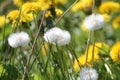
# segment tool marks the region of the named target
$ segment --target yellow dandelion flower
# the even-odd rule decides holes
[[[26,2],[28,3],[24,3],[22,7],[22,11],[21,9],[22,13],[29,13],[34,11],[35,12],[42,10],[41,9],[40,5],[36,2]]]
[[[81,55],[80,57],[78,58],[78,61],[76,60],[74,61],[73,67],[75,71],[79,71],[80,70],[80,67],[79,66],[85,66],[86,63],[86,54]],[[92,63],[92,54],[88,54],[87,64],[88,66],[91,66],[91,63]],[[94,53],[94,58],[93,59],[94,59],[94,61],[96,61],[99,60],[99,55],[97,53]],[[79,63],[78,63],[79,62]]]
[[[8,19],[12,21],[12,27],[20,26],[21,22],[22,22],[21,19],[22,15],[21,17],[20,12],[19,10],[14,10],[10,11],[7,15],[7,19]],[[19,22],[18,20],[17,20],[19,16],[20,16]]]
[[[63,11],[59,9],[55,9],[56,14],[58,17],[62,15],[63,13]],[[50,16],[52,16],[49,10],[45,15],[46,19],[47,18]]]
[[[89,49],[88,49],[88,59],[87,59],[87,64],[88,64],[88,66],[91,66],[92,60],[97,61],[100,59],[99,53],[100,54],[102,52],[103,53],[103,50],[101,50],[101,48],[105,48],[106,49],[106,48],[109,48],[109,46],[106,44],[105,43],[97,42],[95,43],[95,46],[91,45],[89,46]],[[80,66],[85,66],[86,63],[86,50],[85,53],[78,58],[78,61],[76,60],[74,61],[73,67],[74,67],[75,71],[79,71],[80,70],[79,64]],[[94,57],[91,56],[93,55],[93,47],[94,47]],[[78,63],[79,62],[79,63]]]
[[[110,57],[111,57],[113,61],[120,61],[120,41],[118,42],[112,46],[110,53]]]
[[[22,4],[26,1],[22,0],[13,0],[13,3],[19,7],[23,5]]]
[[[19,16],[19,12],[20,14],[19,10],[14,10],[10,11],[7,15],[7,18],[11,20],[16,20]]]
[[[6,17],[6,20],[4,15],[1,15],[0,18],[0,28],[2,28],[5,24],[6,23],[10,22],[9,21]]]
[[[120,28],[120,16],[118,16],[113,20],[112,24],[114,29]]]
[[[59,9],[54,10],[56,11],[57,16],[61,16],[63,13],[63,11]]]
[[[36,16],[35,14],[31,13],[22,13],[21,18],[20,16],[20,21],[23,22],[28,22],[33,20]]]
[[[109,22],[111,20],[111,16],[105,13],[106,14],[102,14],[104,18],[105,22]]]
[[[100,6],[99,9],[100,13],[109,13],[107,14],[119,11],[120,7],[120,4],[116,2],[110,1],[105,1],[107,2],[103,2]]]
[[[53,3],[56,4],[64,4],[68,1],[66,0],[53,0]]]
[[[45,10],[49,8],[52,3],[52,0],[38,0],[37,2],[40,6],[42,10]]]
[[[79,2],[74,5],[76,6],[73,6],[72,11],[74,12],[80,9],[84,11],[88,11],[91,10],[93,2],[93,0],[80,0]]]
[[[51,16],[51,15],[50,11],[47,11],[45,15],[45,18],[47,18]]]
[[[39,12],[41,9],[40,5],[36,2],[26,2],[28,3],[24,3],[22,7],[21,12],[20,20],[21,22],[25,22],[30,21],[34,19],[35,16],[36,18],[36,14],[33,13],[35,12]]]
[[[37,0],[37,1],[41,6],[42,9],[48,9],[49,8],[51,4],[57,5],[58,4],[64,4],[68,1],[66,0]]]
[[[103,54],[107,54],[105,53],[109,51],[109,45],[106,44],[102,42],[97,42],[93,45],[95,46],[91,45],[89,46],[88,53],[90,53],[88,54],[93,53],[93,47],[94,49],[94,53],[101,54],[102,55]],[[85,53],[86,53],[86,52],[85,51]]]
[[[81,2],[80,1],[74,5],[71,10],[74,12],[75,12],[81,8],[82,6]]]

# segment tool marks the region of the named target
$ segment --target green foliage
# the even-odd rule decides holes
[[[45,10],[50,12],[52,16],[50,16],[42,20],[42,15],[43,11],[38,12],[32,21],[26,22],[21,22],[19,27],[19,24],[18,26],[19,20],[19,18],[15,20],[16,22],[15,27],[12,27],[13,23],[11,22],[10,22],[0,29],[0,80],[21,80],[23,77],[25,75],[25,80],[76,80],[79,76],[79,71],[75,71],[73,67],[74,61],[81,55],[86,52],[86,48],[88,36],[89,31],[85,29],[86,30],[83,30],[82,25],[86,16],[88,16],[92,11],[88,10],[87,12],[83,10],[78,10],[77,12],[73,12],[69,10],[61,19],[56,14],[55,9],[59,7],[60,8],[65,11],[66,10],[71,7],[69,6],[76,0],[68,0],[68,4],[67,2],[66,5],[52,5],[49,9]],[[117,13],[109,15],[113,18],[108,22],[105,22],[105,23],[102,29],[94,31],[92,31],[90,38],[90,44],[94,44],[96,42],[103,42],[108,44],[108,46],[103,45],[102,48],[96,46],[99,50],[100,48],[99,53],[100,59],[97,61],[92,62],[91,67],[95,68],[97,71],[99,75],[99,79],[97,80],[120,80],[120,75],[119,77],[120,71],[120,62],[113,62],[113,61],[110,56],[110,49],[114,43],[120,40],[120,28],[116,29],[113,28],[112,23],[112,22],[116,16],[118,16],[120,12]],[[43,38],[44,32],[56,26],[60,28],[64,29],[69,31],[71,35],[71,40],[69,45],[63,46],[55,45],[47,43],[47,47]],[[8,42],[8,38],[11,33],[15,32],[19,32],[20,31],[24,31],[28,33],[30,37],[30,41],[29,45],[16,48],[13,48],[9,46]],[[2,12],[7,14],[11,9],[19,9],[12,3],[9,3],[11,7],[7,6]],[[99,1],[100,0],[95,0],[97,4],[96,3],[95,8],[99,8],[98,7],[103,0]],[[58,19],[60,19],[59,23],[55,24]],[[0,0],[1,3],[8,0]],[[34,29],[33,27],[31,27],[33,21],[34,25]],[[27,73],[25,74],[24,73],[27,68]],[[120,2],[119,0],[115,0],[113,1]],[[39,29],[40,27],[40,31],[38,31]],[[37,37],[35,36],[38,35]]]
[[[9,64],[6,64],[0,63],[0,80],[9,80],[7,79],[16,80],[18,77],[18,73],[17,69],[13,66]]]

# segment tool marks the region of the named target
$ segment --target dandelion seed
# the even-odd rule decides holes
[[[62,46],[68,44],[69,44],[71,37],[70,33],[68,31],[62,30],[59,28],[55,27],[47,31],[44,35],[44,37],[45,41],[53,44],[58,44],[56,45]]]
[[[30,41],[29,35],[25,32],[21,31],[22,32],[13,33],[9,36],[8,41],[9,45],[14,48],[21,46],[23,46],[27,45]]]
[[[98,74],[96,70],[92,68],[87,67],[83,67],[85,68],[82,68],[79,74],[79,76],[78,80],[98,80]]]
[[[104,17],[100,14],[91,14],[93,15],[89,15],[88,18],[87,16],[84,22],[85,26],[88,30],[96,30],[102,28],[102,27],[104,23]]]

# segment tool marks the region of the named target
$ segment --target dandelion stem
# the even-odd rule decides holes
[[[88,51],[90,42],[91,34],[92,31],[90,29],[87,42],[86,53],[86,67],[87,65],[88,55]],[[94,13],[95,1],[96,0],[93,0],[92,13]],[[94,54],[91,55],[94,56]],[[93,35],[93,37],[94,37],[94,36]]]
[[[92,57],[92,62],[94,62],[94,50],[95,46],[94,35],[94,30],[93,33],[93,44]],[[96,0],[93,0],[92,13],[94,13],[95,1]]]
[[[80,63],[79,65],[79,61],[77,57],[77,56],[73,50],[74,49],[70,49],[72,48],[68,46],[67,50],[68,49],[70,51],[71,55],[75,56],[74,57],[77,61],[79,68],[81,68]]]
[[[35,58],[32,63],[29,70],[31,70],[34,63],[38,58],[39,53],[43,45],[44,41],[43,40],[38,51],[37,50],[37,54],[35,54]],[[39,60],[39,62],[40,62],[40,61]]]
[[[68,11],[80,0],[76,0],[64,13],[59,17],[55,23],[55,27],[57,24]]]
[[[95,4],[95,0],[93,0],[92,11],[93,14],[94,12]]]
[[[95,47],[95,43],[94,34],[94,30],[93,32],[93,37],[91,38],[93,38],[92,42],[93,46],[92,53],[92,64],[94,61],[94,54],[95,50],[94,52]]]
[[[22,79],[23,80],[25,80],[27,72],[28,72],[28,68],[31,58],[33,54],[34,48],[38,38],[40,30],[41,30],[42,25],[44,18],[44,14],[45,16],[46,11],[44,11],[43,14],[41,21],[40,26],[36,35],[34,42],[32,46],[31,52],[26,64],[24,72]]]
[[[3,34],[2,38],[3,36],[2,47],[2,52],[4,52],[4,47],[5,39],[5,35],[6,31],[5,33],[6,25],[6,15],[5,17],[5,21],[3,29]]]
[[[91,34],[91,31],[89,31],[87,43],[86,50],[86,66],[87,66],[88,54],[89,47]]]

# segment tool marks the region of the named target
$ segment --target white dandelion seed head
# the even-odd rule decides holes
[[[85,68],[82,68],[79,74],[79,76],[78,80],[98,80],[98,74],[96,70],[92,68],[87,67],[83,67]]]
[[[96,30],[102,28],[102,27],[104,23],[104,17],[100,14],[91,14],[93,15],[89,15],[88,18],[87,16],[84,22],[85,26],[88,30]]]
[[[62,30],[59,28],[55,27],[47,31],[44,35],[44,37],[45,41],[53,44],[58,44],[56,45],[62,46],[68,44],[69,44],[71,37],[70,33],[68,31]]]
[[[20,46],[24,46],[28,44],[30,41],[29,35],[25,32],[21,31],[22,32],[12,33],[8,38],[8,42],[11,47],[15,48]]]

